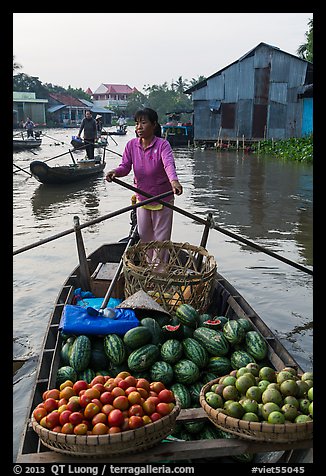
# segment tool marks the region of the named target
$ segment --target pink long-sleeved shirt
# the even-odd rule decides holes
[[[172,190],[171,181],[178,180],[172,148],[167,140],[155,136],[150,145],[143,149],[139,138],[131,139],[126,145],[120,165],[115,170],[117,177],[123,177],[129,174],[132,167],[134,174],[134,183],[136,187],[154,196]],[[148,198],[137,193],[138,200],[142,201]],[[172,197],[168,196],[163,200],[170,201]]]

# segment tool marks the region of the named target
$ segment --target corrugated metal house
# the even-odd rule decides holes
[[[306,101],[305,93],[308,85],[311,93],[313,89],[313,64],[265,43],[261,43],[236,61],[184,92],[192,95],[194,114],[194,141],[215,141],[221,138],[233,140],[242,139],[248,140],[269,139],[284,139],[294,137],[301,137],[312,132],[312,96],[310,101]]]

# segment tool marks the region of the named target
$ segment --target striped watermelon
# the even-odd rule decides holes
[[[186,386],[181,383],[174,383],[170,388],[170,389],[174,394],[176,398],[179,402],[182,409],[191,407],[191,400],[190,393]]]
[[[230,358],[231,364],[233,369],[240,369],[238,368],[245,367],[248,363],[252,362],[256,362],[255,361],[254,357],[245,351],[241,350],[237,350],[232,353]]]
[[[176,316],[180,323],[190,327],[195,328],[197,327],[197,323],[199,318],[199,314],[195,308],[188,304],[184,303],[179,306],[178,307],[176,311]]]
[[[229,351],[230,346],[228,341],[221,331],[213,330],[215,329],[210,329],[203,327],[198,327],[194,332],[193,336],[206,350],[210,354],[214,356],[222,356],[226,355]]]
[[[118,366],[122,364],[126,359],[126,349],[124,343],[122,339],[119,335],[115,334],[107,334],[104,339],[104,351],[110,362],[114,366]]]
[[[192,361],[187,359],[182,359],[175,364],[173,368],[175,378],[176,382],[186,384],[190,384],[195,382],[198,380],[200,373],[198,366]]]
[[[190,393],[191,401],[192,403],[197,404],[199,401],[200,392],[202,387],[203,387],[204,383],[198,381],[194,383],[187,386]]]
[[[248,331],[246,334],[245,338],[246,348],[247,352],[251,355],[257,360],[263,360],[267,355],[268,347],[266,342],[262,336],[261,335],[261,334],[256,331]]]
[[[217,375],[218,376],[223,376],[229,373],[232,369],[231,362],[229,358],[225,356],[214,356],[209,359],[207,366],[207,371],[211,372]]]
[[[79,335],[74,341],[69,358],[69,365],[75,369],[77,373],[82,371],[86,369],[89,365],[90,360],[91,356],[91,342],[89,337],[85,335]]]
[[[186,358],[190,360],[196,364],[200,368],[206,367],[209,358],[208,353],[205,349],[196,339],[191,338],[187,338],[182,341],[183,352]]]
[[[87,382],[88,383],[90,383],[95,376],[96,375],[94,370],[89,368],[86,369],[82,371],[83,372],[78,373],[78,380],[83,380]]]
[[[243,328],[238,322],[237,320],[228,320],[223,327],[223,333],[231,345],[234,345],[241,342],[244,338],[245,336],[245,332]]]
[[[135,350],[136,349],[151,342],[152,340],[152,334],[149,328],[145,326],[139,326],[132,328],[125,333],[123,339],[124,344],[131,349]]]
[[[151,333],[152,337],[151,344],[157,345],[162,342],[163,338],[162,332],[162,328],[161,327],[155,319],[149,317],[141,319],[140,324],[142,326],[148,328],[148,329]]]
[[[166,386],[167,386],[172,382],[174,374],[173,375],[173,370],[172,366],[168,363],[164,361],[156,361],[150,368],[150,376],[152,381],[160,381]]]
[[[160,352],[162,360],[170,364],[174,364],[175,363],[181,359],[183,353],[183,349],[182,345],[180,341],[176,339],[169,339],[163,343],[160,349]]]
[[[64,342],[60,352],[60,361],[62,365],[69,365],[69,359],[71,352],[74,339],[71,341],[70,342],[69,339]]]
[[[186,421],[183,423],[185,430],[191,434],[199,434],[204,428],[206,424],[205,421],[191,420],[187,421]]]
[[[68,380],[72,381],[74,384],[77,380],[77,373],[73,367],[69,366],[63,366],[58,369],[56,377],[56,386],[59,387],[64,382]]]
[[[135,350],[129,355],[128,360],[128,366],[131,371],[141,372],[150,368],[158,358],[160,354],[160,350],[156,345],[152,344],[148,344]]]
[[[247,332],[253,329],[251,322],[248,319],[244,318],[239,318],[237,321],[239,325],[241,325],[245,331],[246,332]]]

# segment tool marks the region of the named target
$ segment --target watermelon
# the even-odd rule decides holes
[[[77,373],[73,367],[69,366],[63,366],[58,369],[56,377],[56,386],[59,387],[64,382],[68,380],[72,381],[74,384],[77,380]]]
[[[194,332],[193,336],[206,350],[210,354],[214,356],[223,356],[227,354],[229,350],[230,346],[228,341],[221,331],[210,329],[203,327],[198,327]]]
[[[69,358],[71,353],[73,341],[72,342],[68,342],[70,341],[68,340],[64,342],[60,352],[60,361],[62,365],[69,365]]]
[[[252,362],[256,362],[255,361],[254,357],[245,351],[241,350],[237,350],[232,353],[230,358],[231,364],[233,369],[240,369],[238,368],[245,367],[248,363]]]
[[[193,403],[198,403],[201,389],[203,387],[204,383],[198,381],[194,383],[187,386],[190,393],[191,401]]]
[[[174,374],[173,375],[173,370],[172,366],[168,363],[164,361],[156,361],[150,368],[150,374],[151,380],[157,382],[157,381],[161,381],[165,386],[167,386],[172,382]]]
[[[170,389],[174,394],[175,397],[178,401],[182,409],[191,407],[191,400],[190,393],[186,386],[181,383],[174,383],[170,388]]]
[[[77,373],[88,368],[91,356],[91,342],[89,337],[85,335],[79,335],[74,341],[69,358],[69,365],[75,369]]]
[[[215,319],[215,320],[210,319],[210,320],[205,321],[202,323],[202,327],[205,327],[210,329],[221,330],[222,328],[222,324],[220,320],[219,319]]]
[[[238,322],[237,320],[228,320],[223,327],[223,333],[231,345],[234,345],[241,342],[244,338],[245,336],[245,332],[243,328]]]
[[[216,379],[217,377],[217,375],[211,372],[205,371],[200,374],[200,378],[203,383],[204,384],[205,384],[211,381]]]
[[[204,428],[200,431],[198,435],[197,434],[198,439],[219,439],[220,437],[219,430],[212,425],[213,424],[206,423],[205,424]]]
[[[183,424],[186,431],[191,434],[197,434],[201,432],[204,428],[206,424],[206,422],[204,421],[192,420],[188,420],[190,421],[185,421]]]
[[[170,339],[179,339],[183,337],[183,331],[182,326],[180,323],[176,325],[168,324],[170,325],[165,325],[162,327],[163,337],[169,340]]]
[[[176,316],[180,323],[185,325],[189,327],[196,328],[199,317],[199,314],[195,308],[188,304],[184,303],[179,306],[178,307],[176,311]]]
[[[218,376],[223,376],[229,373],[232,369],[231,362],[229,358],[225,356],[214,356],[209,359],[207,366],[207,371],[211,372],[217,375]]]
[[[186,384],[190,384],[195,382],[198,380],[200,373],[198,366],[192,361],[187,359],[182,359],[176,363],[173,368],[175,380],[179,383]]]
[[[181,324],[181,330],[182,334],[181,339],[184,339],[189,337],[193,337],[194,328],[188,327],[190,326],[186,326],[183,324]]]
[[[209,358],[208,353],[202,345],[196,340],[192,338],[187,338],[182,341],[183,352],[186,358],[190,360],[196,364],[200,368],[206,367]]]
[[[204,322],[208,320],[212,320],[212,316],[210,314],[204,313],[205,314],[200,314],[198,318],[198,325],[201,326],[202,326]]]
[[[128,366],[131,371],[136,371],[141,372],[150,368],[158,358],[160,354],[160,350],[156,345],[152,344],[147,344],[135,350],[129,355],[128,360]]]
[[[110,362],[114,366],[118,366],[122,364],[126,359],[126,349],[124,343],[122,339],[119,335],[115,334],[107,334],[104,339],[104,351]]]
[[[162,328],[161,327],[155,319],[148,317],[144,318],[140,321],[140,325],[147,328],[151,333],[152,337],[152,339],[150,343],[156,345],[162,342],[163,338],[162,332]]]
[[[83,371],[78,373],[78,380],[83,380],[87,382],[88,383],[90,383],[95,376],[96,375],[94,370],[89,368],[88,368],[84,370]]]
[[[125,333],[123,339],[124,344],[131,349],[134,350],[147,344],[152,341],[152,334],[149,328],[141,325],[136,327],[132,328]]]
[[[244,328],[245,332],[247,332],[253,329],[251,322],[248,319],[244,318],[240,318],[236,320],[240,326]]]
[[[257,360],[263,360],[267,355],[268,347],[266,342],[262,336],[261,335],[261,334],[256,331],[248,331],[246,334],[245,338],[246,348],[247,352],[251,355]]]
[[[91,356],[90,360],[89,367],[95,371],[108,368],[110,364],[109,360],[105,353],[104,348],[104,339],[102,338],[97,338],[92,341],[91,350]]]
[[[163,343],[160,349],[160,352],[162,360],[170,364],[174,364],[175,363],[181,359],[183,353],[183,349],[182,345],[180,341],[176,339],[169,339]]]

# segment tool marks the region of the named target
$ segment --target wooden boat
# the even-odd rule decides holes
[[[14,136],[13,141],[13,150],[19,150],[32,149],[41,146],[42,142],[42,138],[27,138],[29,139],[21,138],[15,138]]]
[[[190,146],[193,142],[193,126],[190,122],[186,122],[181,120],[183,114],[190,114],[194,111],[182,111],[178,112],[170,112],[165,114],[168,116],[168,122],[162,126],[162,136],[170,142],[171,146]],[[184,118],[187,116],[183,116]]]
[[[62,339],[58,329],[64,306],[72,303],[75,288],[85,289],[85,264],[87,263],[87,273],[90,278],[90,288],[96,297],[103,297],[107,289],[113,286],[117,272],[99,279],[99,268],[110,265],[116,270],[123,254],[130,242],[130,236],[117,242],[104,244],[94,251],[86,258],[80,259],[81,263],[73,270],[60,289],[48,326],[39,362],[37,379],[32,394],[29,412],[16,462],[29,464],[52,463],[83,462],[84,460],[74,454],[66,455],[56,451],[52,451],[45,447],[31,426],[29,418],[33,409],[42,401],[42,395],[45,390],[55,387],[56,374],[59,364]],[[153,448],[141,452],[120,457],[112,456],[97,458],[96,462],[125,463],[150,463],[186,460],[194,462],[207,462],[221,458],[226,458],[246,452],[255,453],[255,462],[268,463],[282,461],[282,464],[296,462],[311,462],[312,454],[312,440],[300,440],[284,443],[236,439],[225,439],[161,442]],[[214,276],[212,297],[207,312],[214,307],[214,314],[225,316],[230,319],[244,318],[249,320],[254,329],[260,332],[268,344],[268,361],[277,370],[290,366],[302,372],[298,364],[259,316],[239,293],[220,273],[216,272]],[[176,421],[205,420],[207,415],[202,408],[182,409]],[[119,282],[120,289],[123,275],[120,275]]]
[[[105,132],[107,131],[102,131],[101,135],[117,135],[121,136],[122,135],[126,135],[127,133],[127,125],[122,125],[124,126],[117,126],[116,131],[111,131]]]
[[[40,182],[44,184],[56,184],[58,185],[81,181],[95,176],[103,172],[106,164],[104,160],[99,160],[95,159],[93,160],[81,160],[72,164],[61,166],[55,166],[51,167],[44,162],[36,160],[30,163],[30,173]]]

